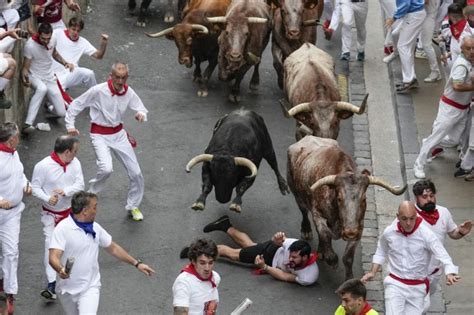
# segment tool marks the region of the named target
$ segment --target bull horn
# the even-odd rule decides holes
[[[247,52],[247,53],[249,64],[254,65],[258,64],[260,62],[261,58],[250,52]]]
[[[310,188],[313,192],[323,185],[332,185],[334,184],[336,179],[336,175],[329,175],[320,179],[313,184]]]
[[[254,24],[252,23],[259,24],[263,24],[267,23],[268,19],[267,18],[255,17],[248,17],[247,19],[249,24]]]
[[[209,23],[221,23],[225,24],[227,22],[227,18],[224,16],[216,16],[214,17],[208,17],[206,18]]]
[[[386,189],[395,195],[400,195],[405,192],[406,188],[407,190],[407,185],[401,188],[395,188],[397,187],[391,185],[379,178],[372,176],[368,176],[369,182],[369,184],[377,185],[382,187]]]
[[[306,135],[313,135],[313,130],[304,124],[300,123],[302,124],[297,128]]]
[[[209,30],[204,26],[200,24],[193,24],[191,25],[193,30],[200,31],[200,33],[207,34],[209,33]]]
[[[289,110],[288,108],[290,105],[288,101],[285,99],[283,98],[279,100],[279,103],[281,107],[283,113],[286,118],[290,118],[291,116],[289,114]]]
[[[320,23],[318,19],[311,19],[309,20],[303,21],[303,26],[311,26],[320,25]]]
[[[213,155],[211,154],[201,154],[196,156],[189,161],[186,166],[186,172],[190,172],[192,167],[193,167],[197,164],[203,162],[208,162],[212,160],[213,159]]]
[[[157,33],[152,34],[150,33],[145,33],[145,35],[149,37],[154,38],[160,37],[168,34],[173,31],[174,27],[170,27]]]
[[[290,116],[294,116],[299,113],[304,112],[308,112],[311,110],[309,104],[311,103],[307,102],[305,103],[301,103],[295,106],[288,111],[288,113]]]
[[[234,157],[234,161],[235,165],[240,166],[244,166],[248,168],[251,172],[251,175],[247,176],[247,178],[252,178],[256,176],[257,174],[257,168],[255,164],[249,159],[241,157]]]
[[[352,112],[357,114],[360,115],[364,113],[366,107],[368,96],[370,94],[366,94],[363,101],[362,100],[362,104],[358,107],[350,103],[346,102],[335,102],[336,104],[336,110],[340,110],[338,111],[344,110]]]

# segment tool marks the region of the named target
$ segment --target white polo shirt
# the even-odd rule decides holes
[[[62,56],[65,61],[78,65],[79,61],[83,54],[90,56],[94,54],[97,50],[88,40],[80,36],[77,41],[73,41],[66,36],[64,29],[58,29],[53,31],[52,37],[55,38],[56,44],[56,49],[58,53]],[[65,71],[70,71],[56,61],[53,61],[53,72],[56,73],[64,72]]]
[[[11,203],[12,207],[11,209],[0,209],[0,214],[4,214],[8,216],[16,214],[19,211],[23,211],[24,205],[22,202],[24,191],[23,189],[27,186],[28,181],[24,173],[24,168],[21,162],[17,151],[11,153],[0,151],[0,200],[5,199]]]
[[[92,287],[101,287],[98,259],[99,247],[107,247],[111,245],[112,241],[112,237],[96,222],[93,223],[93,228],[96,233],[96,237],[94,239],[91,234],[86,234],[73,220],[71,215],[58,224],[54,230],[50,244],[49,249],[59,249],[63,251],[61,262],[64,266],[68,257],[74,257],[75,261],[71,271],[69,279],[62,279],[57,276],[57,292],[62,294],[67,293],[74,295],[84,292]]]
[[[185,307],[189,308],[189,315],[200,315],[207,314],[206,311],[210,309],[216,310],[219,301],[218,288],[221,278],[217,272],[213,271],[213,276],[216,286],[214,289],[210,281],[201,281],[196,276],[186,272],[182,272],[176,279],[173,285],[173,307]]]
[[[24,57],[25,57],[31,60],[31,63],[29,72],[33,75],[42,80],[53,80],[54,78],[52,69],[52,65],[53,59],[52,54],[56,45],[56,42],[54,38],[51,39],[48,45],[48,49],[44,46],[36,42],[31,38],[29,38],[26,43],[24,49]]]

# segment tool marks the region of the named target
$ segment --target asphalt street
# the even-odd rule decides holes
[[[217,80],[217,70],[211,80],[208,98],[197,98],[197,86],[192,81],[192,71],[177,63],[177,47],[166,38],[152,39],[146,37],[143,31],[154,32],[170,26],[162,22],[165,4],[153,1],[147,28],[134,27],[135,17],[129,16],[125,0],[105,0],[92,3],[93,11],[85,16],[86,26],[82,34],[98,47],[101,32],[110,34],[109,46],[104,60],[98,62],[84,57],[81,64],[94,70],[99,82],[106,80],[112,63],[117,60],[128,62],[130,69],[129,84],[138,94],[149,111],[149,121],[138,125],[130,111],[125,118],[125,128],[139,141],[136,151],[145,179],[145,195],[141,207],[145,220],[139,223],[129,220],[124,209],[128,180],[125,169],[114,159],[114,170],[107,187],[99,196],[98,222],[128,251],[156,269],[156,276],[148,278],[129,265],[124,264],[102,251],[99,259],[102,279],[100,314],[170,314],[172,310],[172,283],[187,261],[178,259],[179,251],[195,239],[206,236],[220,243],[232,245],[231,240],[222,233],[203,234],[202,226],[224,214],[229,214],[234,225],[247,232],[256,241],[267,241],[276,231],[285,231],[289,237],[299,237],[301,216],[292,195],[281,195],[273,172],[266,161],[261,164],[255,183],[243,197],[242,213],[237,214],[228,210],[229,204],[216,203],[213,191],[209,196],[205,211],[196,213],[190,207],[201,192],[201,171],[199,166],[187,175],[184,168],[189,159],[203,152],[211,136],[214,124],[219,117],[241,107],[255,111],[263,116],[272,137],[281,173],[286,175],[286,150],[294,141],[294,121],[283,117],[278,101],[284,93],[278,88],[269,45],[264,54],[261,68],[261,83],[258,92],[248,92],[248,76],[242,83],[242,102],[237,105],[227,101],[227,85]],[[342,262],[336,271],[319,262],[320,277],[316,285],[305,287],[276,281],[269,276],[256,276],[251,273],[252,269],[220,260],[214,269],[221,274],[219,314],[229,314],[246,296],[254,302],[246,314],[332,314],[339,303],[335,290],[344,279]],[[46,283],[43,261],[44,241],[40,219],[40,202],[33,197],[26,197],[20,236],[19,292],[17,297],[16,310],[18,314],[63,314],[59,303],[45,303],[39,294]],[[51,152],[56,137],[65,132],[64,120],[52,121],[52,132],[38,132],[23,140],[19,152],[29,179],[35,164]],[[82,113],[76,125],[82,133],[79,156],[87,183],[96,173],[95,156],[88,137],[89,119],[86,113]],[[339,141],[347,152],[354,152],[351,120],[342,123]],[[319,35],[318,45],[338,59],[340,39],[337,35],[330,44]],[[361,276],[360,253],[358,249],[354,265],[355,276]],[[346,243],[338,240],[335,244],[336,251],[341,258]],[[344,73],[345,69],[337,61],[337,73]],[[79,95],[84,89],[72,90],[73,97]],[[317,239],[310,242],[316,249]]]

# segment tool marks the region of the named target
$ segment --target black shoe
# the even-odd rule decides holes
[[[456,164],[455,166],[456,168],[460,168],[462,160],[459,160]]]
[[[12,104],[12,102],[6,99],[6,97],[4,93],[4,91],[0,91],[0,109],[7,109],[11,108]]]
[[[470,174],[471,171],[465,170],[461,168],[460,168],[454,173],[454,177],[459,178],[464,177],[469,174]]]
[[[208,224],[203,228],[203,233],[207,233],[218,230],[220,231],[227,232],[228,228],[232,226],[229,219],[228,215],[225,215],[220,218]]]
[[[182,259],[189,258],[188,255],[190,247],[184,247],[181,251],[179,256],[181,260]]]

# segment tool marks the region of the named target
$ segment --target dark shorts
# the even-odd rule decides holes
[[[279,247],[277,246],[270,240],[266,242],[257,244],[253,246],[247,247],[240,250],[239,257],[239,261],[244,263],[253,264],[257,255],[263,255],[266,264],[271,266],[272,264],[273,258],[275,254]]]

